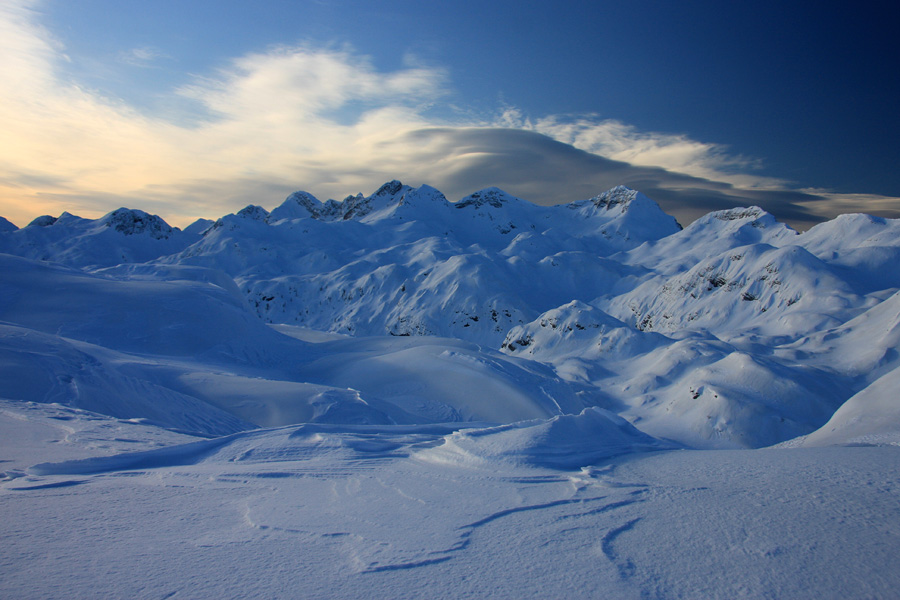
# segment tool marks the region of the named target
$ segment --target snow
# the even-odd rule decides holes
[[[0,487],[4,575],[0,587],[4,596],[136,597],[383,597],[412,598],[437,592],[446,597],[742,597],[892,597],[900,578],[893,566],[900,531],[897,498],[900,452],[890,447],[717,451],[661,451],[598,459],[590,440],[613,429],[628,438],[621,422],[597,412],[581,427],[577,417],[540,423],[453,432],[449,426],[298,425],[132,453],[33,466]],[[551,466],[554,448],[559,450],[572,466]],[[29,429],[40,424],[28,418],[15,425]]]
[[[252,425],[273,426],[306,421],[336,420],[338,413],[352,422],[512,421],[580,411],[585,405],[572,387],[557,379],[550,368],[453,339],[410,337],[358,338],[323,336],[306,343],[287,326],[272,329],[256,318],[242,302],[236,286],[220,272],[195,267],[161,266],[155,275],[144,265],[124,265],[95,274],[0,254],[5,282],[0,317],[0,350],[9,357],[0,369],[12,383],[5,393],[24,400],[60,402],[112,416],[145,418],[177,430],[219,435]]]
[[[184,233],[191,235],[202,235],[214,224],[214,220],[199,218],[184,229]]]
[[[560,415],[544,420],[525,421],[484,429],[466,429],[445,437],[440,445],[420,452],[417,456],[426,461],[438,463],[488,465],[492,468],[498,464],[528,465],[560,469],[579,469],[624,454],[676,448],[676,445],[657,440],[639,431],[622,418],[600,408],[587,408],[577,415]]]
[[[841,405],[828,422],[816,431],[797,440],[790,440],[788,444],[808,446],[849,445],[889,445],[900,446],[900,404],[897,400],[897,391],[900,387],[900,369],[895,368],[879,378]]]
[[[894,597],[900,580],[893,563],[899,547],[900,358],[900,221],[848,214],[798,234],[755,206],[711,213],[683,229],[643,193],[620,186],[589,199],[545,208],[490,187],[453,203],[433,188],[390,181],[371,195],[324,201],[298,191],[270,211],[258,205],[180,230],[141,210],[122,208],[94,221],[69,214],[41,217],[25,228],[0,223],[0,597],[569,597],[577,598]]]

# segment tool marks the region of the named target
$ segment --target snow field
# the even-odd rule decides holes
[[[420,597],[425,594],[447,597],[699,597],[890,598],[900,582],[892,563],[900,532],[900,508],[896,501],[900,453],[891,447],[716,451],[659,451],[598,460],[597,447],[621,451],[622,433],[641,439],[642,434],[613,417],[595,411],[554,421],[567,424],[559,430],[546,422],[453,432],[451,425],[393,426],[304,425],[257,431],[145,452],[42,465],[0,484],[4,575],[0,589],[6,597],[157,597],[183,595],[197,598],[262,596],[282,598]],[[568,446],[566,466],[549,467],[561,445]],[[16,426],[41,425],[34,415]]]

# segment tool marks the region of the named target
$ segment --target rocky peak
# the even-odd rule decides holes
[[[106,225],[125,235],[146,234],[155,239],[167,239],[175,230],[157,215],[151,215],[143,211],[124,208],[120,208],[106,215],[101,221]]]
[[[296,191],[287,197],[283,203],[271,211],[268,218],[269,222],[274,222],[284,219],[293,219],[307,217],[318,218],[323,207],[322,203],[314,196],[305,191]]]
[[[46,227],[51,226],[57,222],[57,218],[50,215],[43,215],[36,218],[29,223],[26,227]]]
[[[471,206],[478,208],[486,204],[496,208],[500,208],[510,200],[511,196],[499,188],[494,187],[490,187],[473,193],[457,202],[454,206],[459,209]]]
[[[623,213],[627,209],[628,205],[637,197],[638,192],[625,186],[619,185],[598,195],[591,199],[592,203],[599,208],[603,208],[607,210],[611,210],[615,207],[620,206]]]
[[[721,221],[731,221],[747,219],[754,220],[759,219],[767,214],[764,210],[756,206],[743,207],[713,212],[710,216]]]
[[[373,197],[383,197],[396,195],[403,188],[403,184],[397,180],[392,180],[382,185],[373,195]]]
[[[240,210],[236,216],[250,220],[265,221],[268,217],[270,213],[260,206],[254,205],[251,204]]]

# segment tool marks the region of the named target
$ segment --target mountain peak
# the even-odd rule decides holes
[[[286,219],[294,219],[308,217],[316,218],[320,215],[323,205],[317,198],[308,192],[302,190],[294,192],[287,197],[283,203],[271,211],[268,217],[269,222],[274,222]]]
[[[400,198],[399,206],[407,206],[418,203],[421,200],[423,200],[445,204],[449,203],[443,193],[428,185],[424,184],[419,187],[410,189]]]
[[[610,189],[591,199],[592,203],[599,208],[603,208],[610,210],[617,206],[621,206],[623,213],[627,208],[638,196],[639,192],[622,185],[619,185]]]
[[[716,211],[709,213],[698,219],[687,228],[694,231],[710,228],[714,230],[722,230],[735,231],[750,228],[757,230],[770,230],[791,229],[777,221],[774,216],[757,206],[741,207]]]
[[[240,210],[237,214],[238,217],[253,220],[264,221],[268,218],[269,214],[263,207],[251,204]]]
[[[14,224],[6,219],[0,216],[0,233],[8,232],[18,230],[18,227]]]
[[[392,196],[398,193],[405,186],[398,180],[392,180],[382,185],[373,195],[373,197],[377,197]]]
[[[383,185],[370,196],[364,198],[361,193],[354,196],[349,196],[340,203],[335,203],[334,211],[328,202],[321,216],[339,218],[346,220],[359,220],[366,217],[378,219],[387,214],[384,210],[395,208],[409,200],[408,196],[424,196],[436,194],[443,198],[441,193],[426,185],[419,188],[414,188],[404,184],[397,180],[391,180]]]
[[[749,207],[742,207],[718,211],[710,213],[710,217],[723,221],[730,221],[748,219],[757,220],[768,214],[762,208],[755,206]]]
[[[132,235],[145,233],[155,239],[166,239],[175,231],[162,218],[156,215],[152,215],[140,210],[123,207],[109,213],[100,219],[101,223],[125,235]]]
[[[184,229],[183,232],[190,235],[204,235],[214,224],[216,222],[210,219],[199,218]]]
[[[50,215],[42,215],[32,220],[26,227],[46,227],[51,226],[57,222],[57,218]]]
[[[470,194],[459,201],[455,204],[455,208],[462,208],[470,206],[480,207],[487,204],[495,208],[501,208],[504,204],[517,199],[506,192],[496,187],[488,187]]]

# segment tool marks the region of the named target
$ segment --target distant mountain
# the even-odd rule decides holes
[[[0,300],[0,321],[124,352],[170,356],[203,355],[203,375],[171,375],[169,389],[212,403],[246,422],[274,424],[306,419],[382,422],[500,421],[573,413],[593,405],[617,412],[647,434],[698,447],[760,447],[809,434],[840,414],[842,404],[852,398],[855,412],[878,406],[879,414],[893,415],[888,383],[897,365],[897,295],[900,290],[900,221],[848,214],[799,234],[756,206],[711,213],[684,228],[642,193],[620,186],[591,198],[553,207],[537,206],[491,187],[452,202],[430,186],[414,188],[392,180],[370,195],[323,202],[306,192],[295,192],[270,211],[256,204],[215,220],[201,220],[182,231],[143,211],[119,209],[95,221],[68,215],[41,217],[22,230],[0,222],[0,252],[80,270],[12,261],[2,280],[7,293]],[[208,374],[211,348],[229,348],[230,362],[239,357],[241,376],[281,382],[267,385],[266,417],[253,420],[252,393],[239,402]],[[263,326],[263,322],[332,336],[296,344]],[[95,295],[108,321],[84,313],[80,299],[67,311],[65,299]],[[891,416],[879,439],[900,430],[900,421]],[[288,389],[303,399],[303,410],[291,410]],[[196,391],[201,379],[218,391],[204,395]],[[305,367],[287,368],[291,351]],[[41,288],[29,279],[64,282]],[[202,351],[202,339],[220,340]],[[129,325],[128,313],[144,315]],[[313,363],[327,375],[313,376]],[[140,308],[127,298],[141,296]]]
[[[619,187],[590,200],[550,208],[533,205],[492,187],[451,203],[438,191],[425,185],[415,189],[392,180],[367,198],[360,195],[322,203],[306,192],[294,193],[270,213],[253,206],[218,220],[196,244],[159,262],[196,265],[223,270],[234,278],[264,320],[357,335],[437,335],[461,338],[498,347],[510,327],[534,319],[539,313],[575,298],[590,300],[608,291],[611,283],[636,271],[604,257],[677,232],[680,226],[644,195]]]
[[[183,250],[200,239],[199,232],[186,233],[170,226],[160,217],[137,210],[120,208],[96,220],[85,219],[64,212],[60,217],[40,216],[22,229],[12,229],[0,227],[0,252],[82,268],[94,268],[129,263],[145,262]]]

